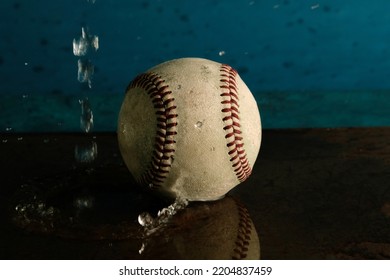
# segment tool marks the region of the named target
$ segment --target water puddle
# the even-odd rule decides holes
[[[18,227],[26,231],[41,235],[51,235],[69,239],[92,240],[140,240],[143,235],[143,228],[138,222],[138,213],[143,212],[153,212],[166,206],[164,202],[139,191],[133,183],[126,170],[120,169],[115,165],[106,165],[102,166],[80,166],[59,174],[33,179],[21,185],[10,200],[10,212],[13,223]]]

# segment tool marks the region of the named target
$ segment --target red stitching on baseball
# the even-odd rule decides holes
[[[175,152],[175,135],[177,135],[176,127],[177,125],[177,118],[175,100],[169,87],[159,75],[152,73],[143,73],[135,78],[128,88],[143,88],[150,98],[156,113],[157,129],[154,145],[155,149],[152,154],[151,165],[139,179],[140,183],[148,185],[151,188],[157,188],[161,186],[170,170]]]
[[[223,92],[219,95],[224,99],[220,102],[223,106],[221,112],[226,115],[222,119],[225,125],[223,129],[226,131],[225,137],[228,141],[227,146],[229,149],[228,154],[237,177],[240,182],[245,181],[250,175],[252,171],[248,161],[244,147],[243,138],[238,135],[242,134],[239,114],[239,100],[236,80],[237,72],[233,68],[226,64],[222,64],[220,69],[221,83],[220,87]]]
[[[251,238],[252,229],[252,225],[248,211],[238,200],[234,199],[236,203],[238,211],[239,219],[238,230],[237,237],[235,242],[236,248],[234,249],[234,253],[232,257],[232,259],[243,259],[247,257],[247,255]]]

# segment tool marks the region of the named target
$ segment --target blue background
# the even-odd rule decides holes
[[[258,101],[264,128],[377,126],[390,126],[390,55],[390,0],[361,0],[296,1],[290,0],[224,0],[192,1],[166,0],[98,0],[94,3],[86,0],[29,1],[15,0],[2,0],[0,6],[0,132],[68,131],[80,131],[80,98],[89,98],[95,121],[94,131],[116,131],[116,119],[126,86],[136,75],[155,65],[170,59],[182,57],[202,57],[229,64],[237,70]],[[88,27],[90,34],[99,36],[99,48],[97,52],[90,52],[87,57],[95,67],[91,88],[77,80],[77,57],[73,56],[72,42],[81,36],[81,27]]]

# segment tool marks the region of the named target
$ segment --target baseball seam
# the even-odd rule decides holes
[[[220,94],[223,100],[221,103],[224,108],[220,111],[224,114],[223,121],[225,125],[224,128],[226,134],[225,137],[227,140],[228,154],[233,168],[238,180],[241,182],[245,181],[250,175],[252,170],[249,163],[244,147],[239,114],[239,99],[237,85],[236,81],[237,71],[228,65],[222,64],[220,68],[220,78],[222,94]]]
[[[163,183],[168,174],[174,159],[175,148],[176,142],[175,137],[177,134],[177,116],[175,101],[169,87],[159,75],[152,73],[143,73],[136,77],[130,85],[129,88],[133,88],[138,87],[144,89],[150,98],[153,104],[155,110],[157,123],[157,131],[155,137],[155,143],[150,166],[143,174],[139,180],[141,184],[144,184],[153,189],[160,187]]]
[[[239,220],[237,237],[235,242],[235,246],[236,246],[233,251],[233,254],[232,259],[245,259],[247,256],[249,248],[250,241],[251,239],[252,225],[248,210],[242,205],[239,201],[235,200],[238,210]]]

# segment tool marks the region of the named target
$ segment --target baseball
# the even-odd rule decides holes
[[[152,190],[171,197],[179,197],[192,201],[219,200],[230,190],[249,177],[259,152],[261,141],[261,123],[259,111],[255,98],[235,70],[228,65],[200,58],[181,58],[162,63],[137,76],[128,86],[118,118],[118,143],[124,162],[138,183]]]

